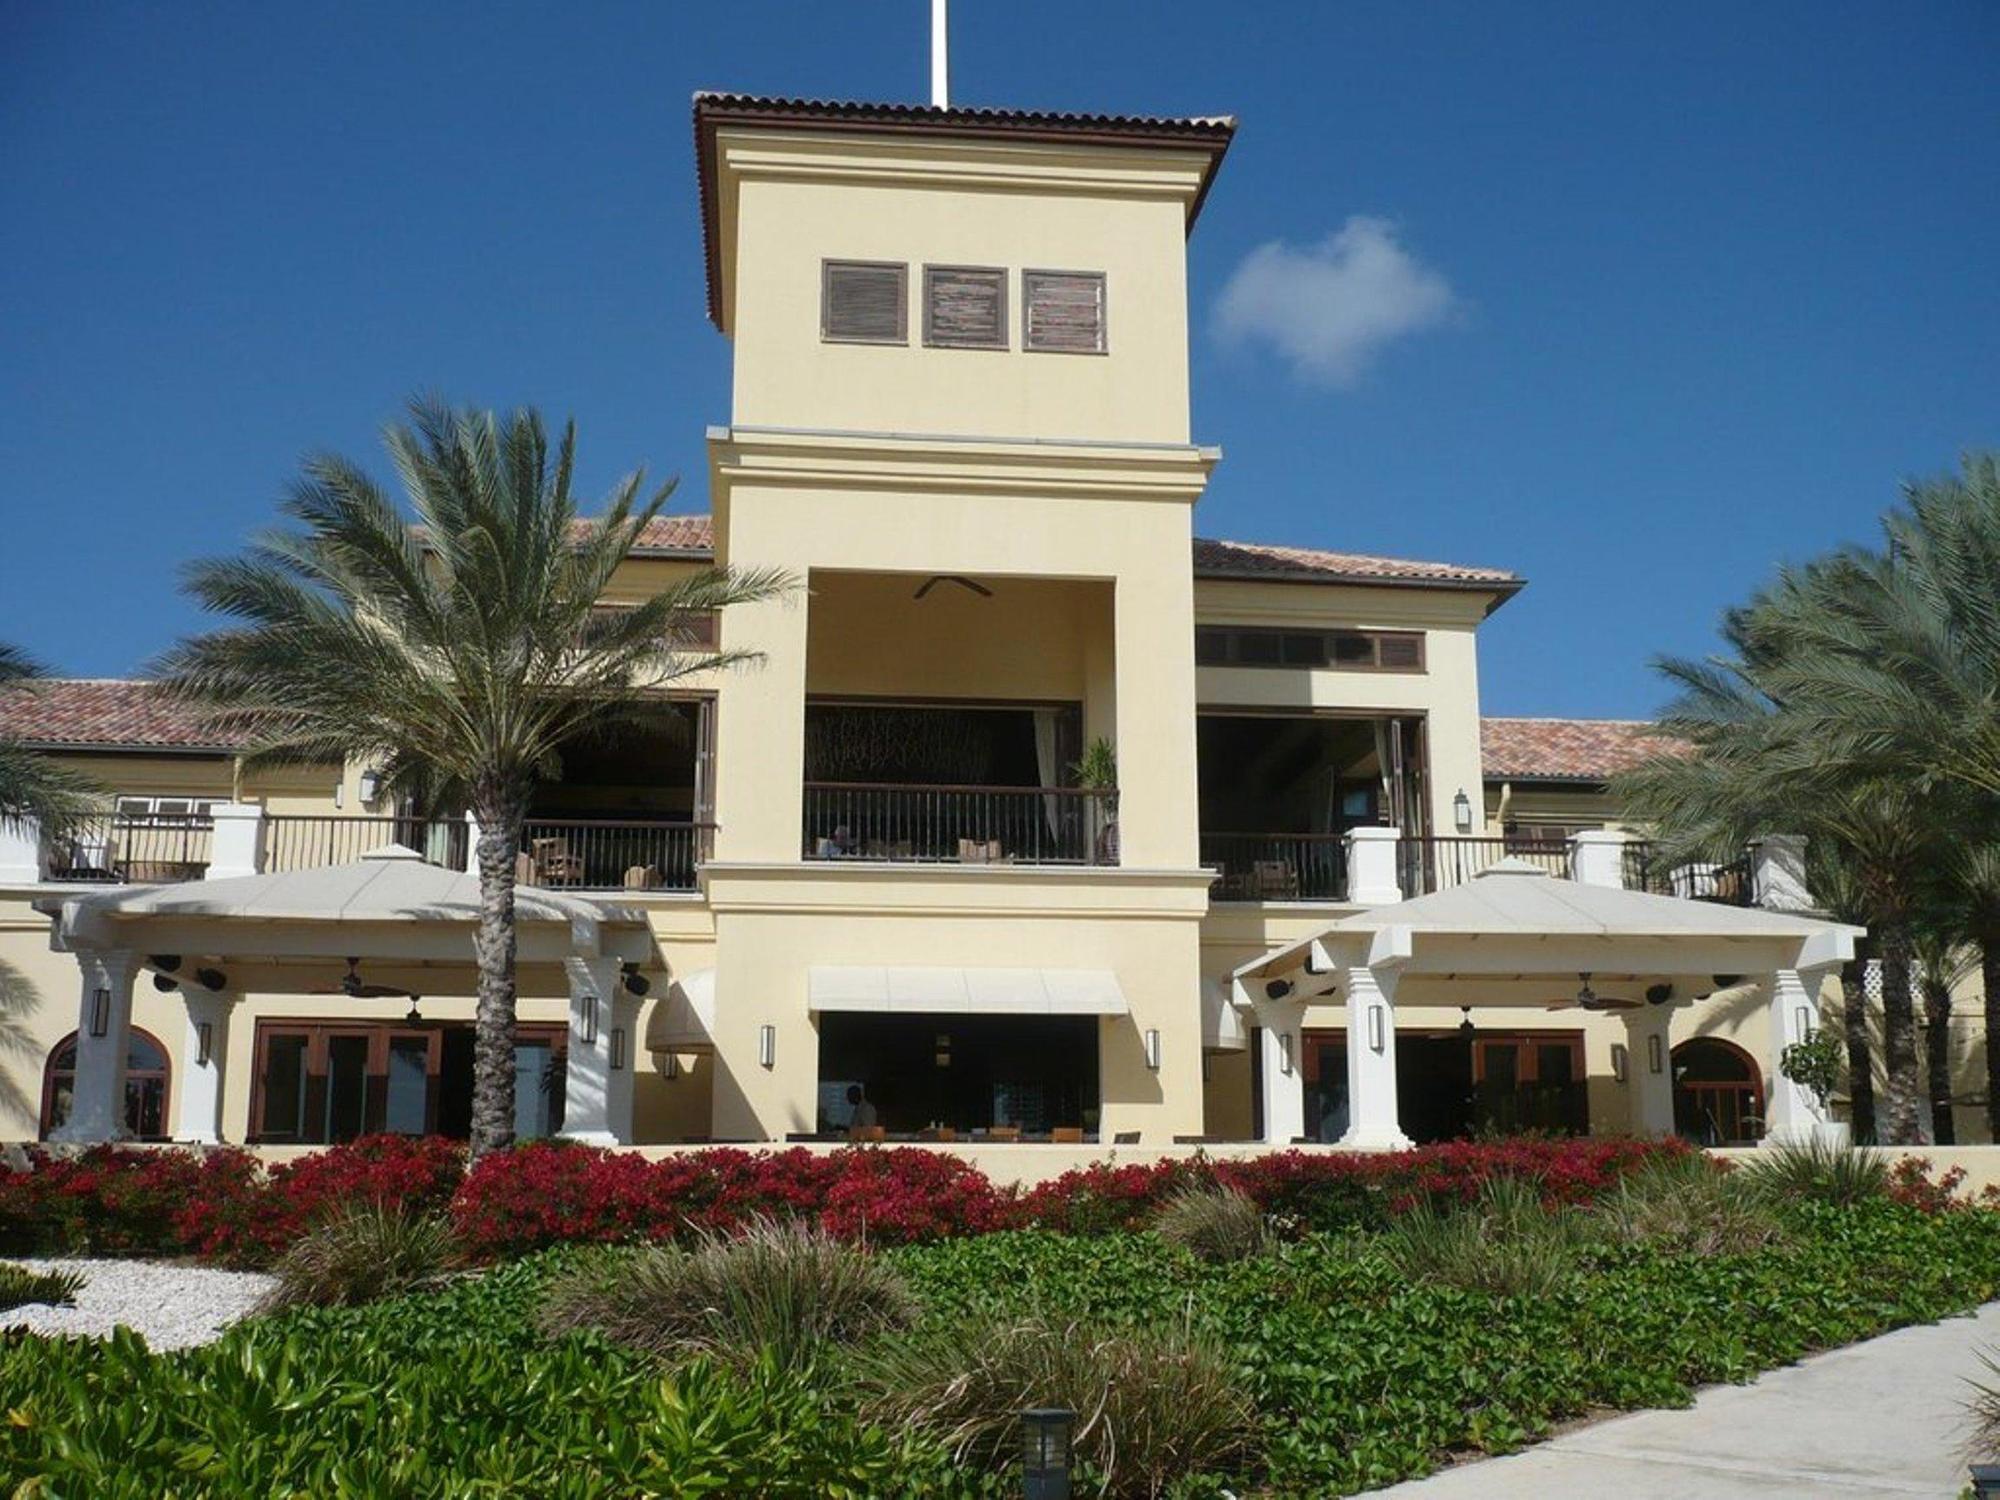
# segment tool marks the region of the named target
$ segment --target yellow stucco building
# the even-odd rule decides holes
[[[1126,1144],[1347,1139],[1367,1146],[1492,1129],[1662,1130],[1693,1105],[1722,1140],[1818,1119],[1768,1062],[1807,1017],[1847,930],[1785,911],[1793,850],[1761,850],[1736,886],[1646,895],[1616,834],[1506,833],[1482,752],[1476,632],[1522,583],[1505,570],[1198,538],[1193,514],[1220,455],[1191,426],[1185,248],[1234,124],[698,96],[693,109],[711,318],[733,347],[732,413],[708,434],[711,514],[658,521],[616,587],[626,593],[707,563],[786,570],[805,584],[794,598],[728,610],[718,640],[761,659],[656,701],[650,729],[569,756],[526,830],[518,1127],[628,1143],[845,1137]],[[388,805],[367,766],[256,776],[138,683],[60,682],[0,705],[0,731],[88,768],[118,796],[117,811],[76,837],[0,834],[2,1138],[120,1133],[291,1146],[381,1129],[462,1132],[470,1081],[469,830],[463,819]],[[1671,1049],[1703,1032],[1741,1045],[1742,1071],[1675,1094]],[[1534,929],[1486,934],[1468,901],[1485,897]]]

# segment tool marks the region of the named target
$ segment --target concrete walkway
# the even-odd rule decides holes
[[[2000,1348],[2000,1302],[1968,1318],[1901,1330],[1769,1373],[1750,1385],[1705,1388],[1687,1410],[1639,1412],[1591,1425],[1514,1455],[1465,1464],[1429,1478],[1372,1493],[1414,1500],[1603,1500],[1763,1500],[1894,1496],[1955,1497],[1967,1483],[1967,1379],[1997,1383],[1980,1365],[1980,1351]]]

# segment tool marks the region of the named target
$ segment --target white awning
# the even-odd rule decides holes
[[[1248,1034],[1242,1013],[1231,998],[1229,984],[1205,978],[1201,983],[1202,1047],[1209,1051],[1240,1051],[1248,1046]]]
[[[652,1053],[712,1051],[714,1046],[714,969],[702,969],[675,978],[652,1011],[645,1028],[646,1048]]]
[[[1130,1009],[1115,974],[1111,970],[978,967],[927,967],[813,966],[808,975],[809,1006],[815,1012],[948,1013],[1047,1015],[1123,1015]]]

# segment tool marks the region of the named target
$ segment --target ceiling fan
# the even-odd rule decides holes
[[[398,987],[363,982],[358,971],[358,959],[351,957],[346,960],[347,972],[336,985],[315,988],[311,993],[318,994],[340,993],[352,999],[368,999],[390,997],[414,997],[414,992]]]
[[[993,590],[971,578],[955,574],[948,575],[939,574],[930,576],[915,592],[912,598],[922,601],[939,583],[949,583],[957,585],[983,598],[993,597]]]
[[[1552,1011],[1574,1008],[1596,1013],[1640,1008],[1642,1001],[1599,995],[1589,985],[1590,976],[1588,972],[1579,973],[1580,988],[1574,997],[1554,1002],[1546,1008]]]

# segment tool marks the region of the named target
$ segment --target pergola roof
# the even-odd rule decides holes
[[[1623,968],[1662,973],[1673,953],[1687,952],[1689,972],[1711,968],[1716,952],[1740,951],[1745,955],[1789,954],[1794,963],[1845,961],[1863,929],[1808,915],[1735,907],[1557,878],[1527,861],[1508,858],[1457,886],[1339,918],[1319,933],[1276,950],[1235,970],[1236,980],[1269,978],[1313,966],[1339,952],[1345,962],[1378,962],[1386,955],[1412,960],[1413,971],[1431,970],[1422,949],[1459,963],[1463,972],[1532,972],[1537,952],[1547,952],[1546,973],[1576,969],[1575,954],[1597,950],[1613,962],[1621,952],[1633,960]],[[1463,956],[1483,947],[1494,959],[1464,968]],[[1509,967],[1500,957],[1502,949],[1519,959]]]

